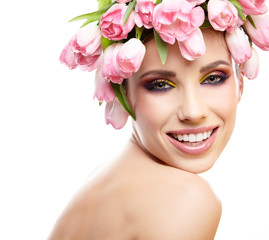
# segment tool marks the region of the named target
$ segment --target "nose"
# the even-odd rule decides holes
[[[189,89],[185,91],[184,92],[179,105],[178,116],[180,120],[180,121],[184,121],[192,123],[197,123],[203,120],[207,117],[207,113],[205,104],[203,98],[199,95],[199,91],[194,89]]]

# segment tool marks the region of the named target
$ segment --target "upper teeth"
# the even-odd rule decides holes
[[[213,131],[214,130],[211,130],[206,132],[195,134],[189,134],[179,135],[181,134],[175,135],[175,134],[172,136],[180,141],[191,142],[199,142],[204,140],[210,137]]]

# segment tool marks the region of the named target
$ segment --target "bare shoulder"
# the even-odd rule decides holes
[[[119,240],[124,239],[129,239],[130,231],[127,230],[123,232],[124,227],[126,223],[122,209],[121,199],[120,197],[121,191],[111,176],[110,182],[106,177],[99,176],[95,179],[90,181],[83,186],[80,191],[77,192],[65,209],[57,221],[54,228],[49,236],[48,240],[84,240],[92,239],[90,240],[101,239],[115,239]]]
[[[193,240],[207,240],[214,239],[221,216],[221,204],[208,183],[203,179],[197,175],[176,170],[172,170],[164,174],[162,182],[159,187],[155,186],[156,190],[152,191],[152,195],[145,204],[147,204],[147,212],[144,220],[150,222],[150,224],[147,229],[144,229],[141,239],[152,239],[156,240],[161,239],[174,240],[172,239]]]
[[[84,185],[73,197],[63,211],[57,220],[53,229],[49,236],[48,240],[59,240],[57,239],[65,240],[82,239],[87,239],[87,233],[86,235],[87,230],[86,228],[88,224],[87,216],[90,209],[90,205],[88,193],[90,186]]]

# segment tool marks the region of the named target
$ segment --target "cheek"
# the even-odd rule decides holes
[[[161,126],[165,123],[167,119],[171,114],[172,111],[170,98],[168,94],[153,94],[146,91],[144,91],[140,93],[142,94],[137,94],[135,103],[134,108],[137,118],[138,123],[150,125],[146,127],[155,128],[161,128]]]
[[[156,139],[161,139],[161,135],[163,131],[163,128],[169,120],[171,116],[174,112],[173,108],[173,104],[171,104],[171,95],[166,93],[153,93],[146,90],[141,90],[135,92],[131,101],[131,104],[135,112],[136,117],[136,121],[134,122],[134,126],[138,134],[140,139],[145,146],[149,148],[148,144],[153,145],[156,141]]]
[[[237,80],[233,78],[231,78],[228,82],[219,88],[216,88],[214,91],[213,98],[208,98],[208,101],[210,101],[209,105],[216,116],[222,120],[224,124],[224,126],[229,133],[232,132],[234,126],[236,115],[237,106],[239,99],[239,94],[238,87],[236,82]]]

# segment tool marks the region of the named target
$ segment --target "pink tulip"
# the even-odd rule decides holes
[[[102,56],[102,52],[101,33],[99,27],[96,25],[87,25],[79,30],[72,38],[68,44],[64,49],[60,57],[60,61],[65,64],[72,70],[78,66],[81,70],[86,71],[91,71],[97,68],[101,62]]]
[[[232,56],[236,63],[242,63],[246,61],[252,56],[252,52],[248,37],[245,33],[243,29],[238,27],[235,31],[231,33],[227,32],[225,33],[225,37],[228,48]]]
[[[248,79],[252,80],[256,78],[257,78],[259,70],[259,57],[257,52],[253,47],[252,49],[252,57],[247,61],[242,64],[241,69],[243,73]]]
[[[95,79],[95,89],[94,98],[96,98],[101,102],[110,102],[114,101],[115,97],[116,97],[112,88],[111,84],[103,78],[101,72],[101,68],[99,68],[96,70]]]
[[[101,63],[102,59],[102,49],[100,46],[100,53],[99,55],[85,56],[81,54],[77,54],[77,59],[78,67],[83,71],[92,71],[99,67]]]
[[[174,44],[176,40],[181,41],[185,41],[192,33],[195,29],[203,24],[205,16],[202,7],[197,7],[193,8],[193,4],[185,0],[166,0],[156,6],[154,10],[153,17],[153,24],[154,28],[159,34],[162,39],[166,42],[170,44]]]
[[[133,73],[137,71],[140,67],[144,57],[146,49],[143,43],[139,40],[135,38],[132,38],[123,44],[119,51],[117,55],[117,61],[120,67],[121,72],[123,72],[125,76],[123,77],[128,78],[133,74]]]
[[[153,19],[153,12],[156,5],[153,3],[156,1],[152,0],[137,0],[137,3],[135,9],[136,14],[134,19],[137,26],[140,27],[144,26],[145,28],[149,29],[153,27],[152,23]]]
[[[128,38],[127,37],[129,32],[133,29],[135,25],[134,18],[135,13],[132,11],[125,25],[124,22],[124,16],[127,9],[127,6],[124,4],[114,4],[107,12],[103,14],[100,20],[100,24],[102,35],[106,38],[116,41],[124,39]]]
[[[268,10],[266,5],[265,4],[265,0],[238,0],[238,1],[241,5],[243,8],[243,12],[247,15],[259,15],[264,14]]]
[[[205,54],[206,49],[202,33],[200,29],[198,27],[190,36],[188,39],[182,42],[178,42],[181,53],[184,58],[188,60],[193,60]]]
[[[209,0],[208,5],[208,15],[209,21],[212,26],[215,30],[222,31],[226,31],[231,32],[235,30],[237,26],[238,18],[238,12],[236,8],[230,1],[226,0]]]
[[[119,51],[123,44],[124,43],[116,43],[107,47],[104,53],[102,65],[102,76],[107,82],[112,81],[113,83],[117,83],[121,84],[124,79],[124,74],[121,72],[120,67],[117,60],[117,55]]]
[[[255,24],[257,29],[254,28],[251,23],[247,20],[245,24],[245,27],[248,34],[250,35],[251,39],[255,44],[256,45],[263,50],[268,51],[269,51],[269,15],[264,14],[264,15],[251,16]]]
[[[71,69],[75,69],[78,65],[77,63],[77,59],[73,50],[72,46],[69,44],[67,45],[66,45],[62,52],[60,56],[60,62],[64,64]]]
[[[115,100],[106,104],[105,113],[105,118],[106,124],[110,124],[116,129],[121,129],[126,123],[128,119],[129,114],[127,112],[122,106],[116,97]]]
[[[72,46],[74,50],[76,53],[80,53],[85,56],[96,55],[96,50],[99,54],[100,50],[101,44],[101,34],[100,30],[98,26],[94,24],[89,24],[79,30],[73,37],[71,41],[72,41]]]

